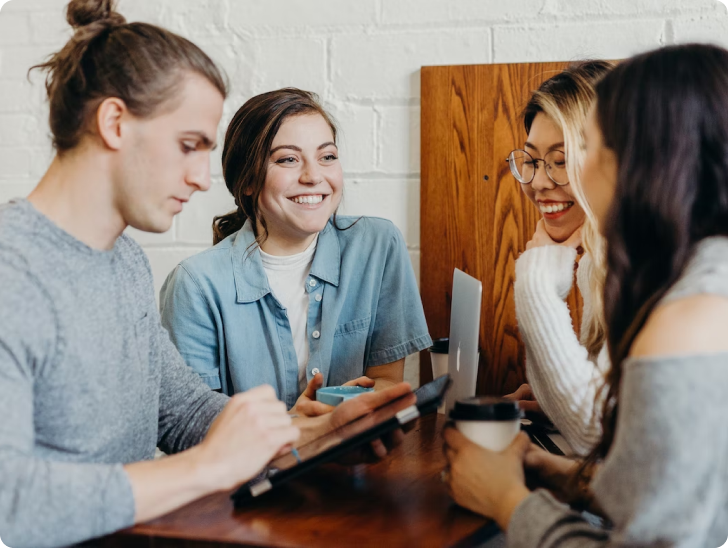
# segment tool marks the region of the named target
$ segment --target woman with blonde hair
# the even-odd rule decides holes
[[[604,342],[603,304],[601,297],[604,276],[603,241],[597,230],[594,215],[583,197],[580,175],[584,159],[583,125],[595,95],[594,84],[613,67],[607,61],[585,61],[571,66],[544,82],[532,95],[524,110],[523,117],[528,138],[522,150],[514,150],[509,156],[510,168],[525,194],[535,203],[544,216],[526,250],[516,262],[515,300],[519,329],[526,347],[526,367],[529,383],[510,396],[521,400],[536,399],[522,404],[526,409],[540,408],[552,421],[576,453],[584,454],[599,440],[599,417],[593,413],[597,389],[609,364]],[[565,299],[571,290],[575,267],[578,286],[584,303],[580,338],[575,334]],[[582,245],[587,250],[576,265]]]

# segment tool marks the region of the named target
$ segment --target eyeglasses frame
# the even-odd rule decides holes
[[[539,167],[539,162],[543,163],[546,174],[551,181],[558,186],[566,186],[571,182],[561,183],[557,182],[551,175],[546,167],[546,162],[544,158],[535,158],[528,152],[522,149],[514,149],[509,154],[505,160],[508,165],[510,171],[510,157],[516,152],[522,152],[531,158],[534,162],[534,170],[531,179],[527,182],[523,182],[514,177],[521,184],[531,184],[534,180]],[[564,156],[566,161],[566,155],[564,151],[555,149],[548,152],[547,155],[553,152],[561,152]],[[512,170],[511,173],[513,176]]]

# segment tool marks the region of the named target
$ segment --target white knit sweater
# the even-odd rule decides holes
[[[597,443],[601,435],[600,413],[601,401],[595,405],[595,398],[609,367],[609,360],[605,344],[595,362],[589,359],[587,350],[578,339],[573,328],[569,310],[565,300],[569,293],[573,282],[576,250],[567,246],[549,245],[530,249],[523,253],[516,263],[515,302],[519,329],[526,348],[526,373],[534,394],[544,412],[559,430],[576,454],[584,455]],[[586,253],[580,261],[577,273],[577,284],[584,301],[582,325],[586,323],[593,313],[589,282],[592,269],[591,257]]]

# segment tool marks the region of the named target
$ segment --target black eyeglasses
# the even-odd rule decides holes
[[[562,186],[569,184],[568,175],[566,169],[566,157],[563,151],[555,150],[550,151],[542,158],[533,158],[529,153],[524,150],[517,149],[512,151],[506,159],[509,165],[511,172],[518,182],[522,184],[530,184],[535,177],[539,162],[544,164],[547,176],[557,185]]]

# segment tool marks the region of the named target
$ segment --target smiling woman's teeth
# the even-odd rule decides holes
[[[306,196],[300,196],[289,198],[296,203],[303,204],[317,204],[323,202],[323,195],[310,195]]]
[[[573,206],[574,202],[565,202],[560,203],[555,203],[549,204],[539,203],[539,208],[542,213],[553,213],[560,212]]]

